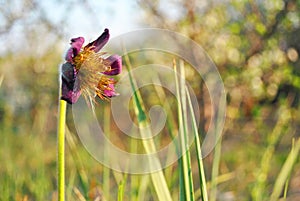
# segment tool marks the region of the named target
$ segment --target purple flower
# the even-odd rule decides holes
[[[102,99],[107,99],[118,95],[115,91],[114,86],[116,82],[111,76],[120,74],[122,69],[122,58],[118,55],[107,56],[107,54],[99,52],[109,39],[109,30],[105,29],[101,36],[100,36],[94,41],[88,44],[83,49],[84,38],[80,37],[71,39],[71,47],[67,52],[65,58],[66,62],[62,66],[61,70],[62,86],[62,93],[61,98],[71,104],[76,103],[81,93],[86,97],[93,96],[97,96]]]

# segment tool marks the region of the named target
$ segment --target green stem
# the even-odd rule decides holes
[[[66,114],[66,110],[67,102],[63,100],[60,100],[59,103],[59,107],[58,126],[58,201],[64,201],[65,199],[65,128]]]

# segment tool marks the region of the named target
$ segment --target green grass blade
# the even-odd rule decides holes
[[[274,154],[276,144],[277,144],[280,138],[286,129],[289,122],[290,116],[289,110],[285,107],[284,106],[280,108],[280,113],[281,113],[274,128],[272,132],[269,136],[268,145],[262,157],[261,162],[261,166],[259,170],[259,172],[257,176],[257,181],[252,191],[252,194],[253,200],[258,201],[263,200],[263,197],[265,197],[265,190],[268,173],[270,170],[271,160]]]
[[[110,200],[110,168],[104,166],[103,169],[103,192],[104,190],[106,200]],[[106,135],[108,139],[111,133],[110,128],[111,121],[110,123],[110,114],[109,107],[104,107],[104,114],[106,114],[107,115],[103,115],[104,123],[103,121],[104,127],[104,132]],[[105,145],[105,148],[104,157],[106,161],[109,160],[109,156],[105,153],[108,153],[107,149],[107,145]]]
[[[234,180],[232,179],[236,178],[236,173],[234,172],[231,172],[227,173],[220,175],[216,178],[216,184],[220,184],[226,182],[230,181],[228,180]],[[196,200],[201,197],[201,189],[197,189],[195,192],[195,196]],[[209,181],[207,181],[206,186],[207,189],[210,189],[211,187],[211,182]]]
[[[0,88],[4,79],[4,75],[2,74],[0,77]]]
[[[184,182],[183,168],[183,164],[181,156],[178,160],[178,164],[179,178],[179,201],[185,201],[186,199],[185,187]]]
[[[178,171],[174,172],[174,170],[171,166],[167,168],[164,171],[166,179],[167,178],[171,178],[167,181],[168,185],[171,189],[178,188],[178,177],[179,179],[179,184],[181,185],[183,181],[181,167],[182,163],[180,157],[180,152],[179,148],[178,143],[175,143],[174,139],[175,139],[177,131],[175,127],[177,124],[175,115],[177,115],[172,109],[170,101],[164,101],[168,99],[168,98],[165,92],[161,86],[163,86],[159,77],[157,73],[156,76],[152,76],[153,83],[157,83],[157,85],[154,85],[155,90],[157,94],[157,96],[165,111],[167,115],[166,124],[170,138],[172,139],[172,143],[174,144],[179,160],[178,161]],[[185,191],[177,193],[179,192],[175,190],[173,191],[172,192],[172,198],[178,200],[185,200],[181,197],[178,197],[178,195],[184,196],[184,192]],[[172,156],[174,150],[170,150],[171,153],[166,156]],[[169,157],[167,157],[166,161],[169,161]],[[167,165],[170,162],[166,162]]]
[[[74,161],[76,169],[77,169],[77,174],[80,185],[81,188],[85,197],[87,196],[89,189],[89,184],[88,177],[86,172],[81,158],[77,149],[78,149],[77,144],[78,143],[75,137],[74,136],[66,126],[66,131],[65,136],[66,142],[70,150],[70,152]]]
[[[138,194],[140,193],[138,189],[139,189],[140,185],[140,176],[138,175],[130,175],[130,200],[135,201],[139,200],[138,199]],[[130,142],[130,153],[138,153],[138,149],[137,140],[133,139],[131,139]]]
[[[283,196],[284,199],[286,199],[287,195],[288,188],[290,179],[289,176],[286,180],[284,187]]]
[[[187,119],[188,119],[187,100],[186,90],[185,75],[184,63],[183,60],[180,60],[180,65],[179,63],[181,76],[180,85],[180,94],[182,106],[183,117],[184,139],[184,143],[183,145],[186,151],[185,156],[186,154],[186,163],[188,174],[188,179],[187,177],[189,188],[190,200],[193,201],[195,200],[194,195],[193,179],[192,175],[191,160],[188,138],[188,132],[191,132],[187,130],[188,128],[188,123]]]
[[[213,161],[212,169],[211,182],[210,199],[211,201],[215,201],[217,196],[217,178],[219,174],[219,168],[221,156],[221,146],[222,138],[221,135],[216,144],[214,152]]]
[[[137,201],[138,199],[138,201],[142,201],[146,200],[146,195],[147,187],[149,184],[150,179],[149,175],[143,175],[139,184],[138,195]]]
[[[195,143],[197,156],[198,168],[200,183],[201,195],[202,201],[208,201],[208,196],[207,191],[206,180],[205,175],[203,162],[202,157],[201,146],[200,142],[199,135],[196,122],[194,113],[191,100],[188,89],[186,87],[186,93],[191,116],[192,121],[193,125],[193,130],[195,137]]]
[[[181,195],[180,196],[180,200],[190,200],[189,191],[190,193],[189,187],[187,171],[185,154],[183,154],[179,161],[179,165],[181,166],[180,171],[180,182],[179,180],[180,186],[180,191]],[[181,100],[179,97],[177,100],[178,116],[179,128],[179,132],[178,134],[180,135],[181,149],[181,151],[183,146],[182,143],[184,142],[183,137],[184,130],[183,125],[182,109],[181,105]],[[174,66],[173,64],[175,76],[175,84],[177,97],[181,96],[180,95],[179,83],[177,77],[177,67],[174,59]]]
[[[66,186],[66,196],[67,200],[71,198],[73,190],[74,185],[75,187],[74,183],[75,185],[76,173],[76,169],[71,169],[70,172],[69,176],[70,175],[68,180],[69,180],[67,185]]]
[[[274,201],[278,200],[283,190],[289,175],[291,172],[295,163],[299,156],[300,144],[300,139],[298,139],[295,144],[292,148],[281,170],[275,182],[272,194],[271,193],[270,201]]]
[[[168,117],[166,121],[167,127],[171,138],[172,140],[177,136],[173,133],[176,133],[175,128],[174,128],[177,123],[175,119],[175,114],[173,114],[173,111],[169,102],[170,101],[164,101],[168,99],[167,98],[166,93],[160,88],[162,87],[157,87],[157,85],[155,85],[155,89],[157,93],[157,95],[163,105]],[[178,174],[179,182],[179,201],[185,201],[185,194],[184,183],[182,167],[182,160],[180,156],[180,149],[177,143],[174,143],[174,144],[176,148],[176,152],[178,156],[178,168],[176,173]],[[174,185],[174,173],[172,169],[173,168],[167,168],[165,171],[165,175],[167,175],[167,178],[171,178],[173,179],[169,181],[170,186]],[[155,81],[152,83],[159,83],[158,86],[162,86],[161,82],[158,76],[151,78]],[[173,198],[177,196],[178,196],[177,192],[173,190]]]
[[[125,176],[121,182],[119,183],[118,188],[118,201],[123,201],[124,199],[125,186],[127,178],[126,174]]]
[[[177,97],[181,97],[177,100],[178,115],[179,129],[179,134],[181,150],[186,150],[186,152],[182,154],[181,160],[182,170],[181,168],[183,183],[179,182],[184,185],[179,187],[181,188],[180,192],[183,192],[182,188],[184,188],[185,196],[184,200],[194,200],[193,183],[191,172],[190,157],[188,149],[187,138],[186,139],[187,134],[186,127],[187,127],[186,118],[187,114],[186,113],[186,103],[184,75],[183,63],[180,67],[183,75],[181,75],[180,84],[180,86],[177,77],[177,69],[175,61],[174,62],[175,84]],[[183,199],[182,195],[179,197]]]
[[[128,68],[128,73],[130,81],[131,86],[133,91],[134,106],[134,110],[137,117],[138,123],[140,129],[140,133],[143,138],[148,138],[149,136],[153,136],[149,127],[149,122],[147,121],[144,107],[141,96],[139,92],[136,88],[135,80],[134,80],[132,75],[131,72],[131,66],[130,61],[128,55],[125,58],[126,63]],[[172,200],[170,192],[167,185],[166,180],[162,171],[163,170],[159,170],[159,171],[150,174],[151,176],[152,182],[159,200],[162,201],[167,201]],[[150,138],[146,140],[142,140],[143,145],[146,152],[147,153],[153,153],[157,152],[156,149],[153,139]],[[152,158],[149,157],[150,162],[151,164],[155,164],[155,167],[159,167],[160,165],[159,159],[151,157]]]

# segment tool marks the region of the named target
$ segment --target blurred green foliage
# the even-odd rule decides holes
[[[292,139],[299,137],[300,121],[299,109],[300,91],[300,0],[269,0],[265,1],[253,0],[249,1],[237,0],[227,1],[163,0],[159,1],[139,0],[139,5],[144,11],[143,25],[169,29],[183,34],[194,40],[205,49],[218,68],[227,92],[227,114],[221,153],[220,174],[232,173],[236,176],[219,184],[218,194],[219,200],[254,200],[265,199],[271,194],[274,182],[291,148]],[[38,2],[24,0],[20,6],[25,9],[14,10],[14,3],[7,4],[6,11],[1,13],[0,34],[1,44],[15,44],[10,41],[5,41],[8,35],[20,26],[24,28],[16,40],[21,47],[15,49],[10,46],[0,56],[0,162],[0,200],[55,200],[56,182],[56,125],[58,94],[58,69],[62,59],[63,51],[60,45],[65,31],[44,17]],[[105,195],[117,195],[117,185],[122,177],[117,173],[111,173],[108,178],[115,178],[107,189],[103,183],[103,179],[100,175],[106,170],[90,157],[77,140],[73,138],[74,145],[68,146],[67,177],[68,197],[76,196],[76,188],[87,197],[94,197],[100,193],[94,190],[100,188],[106,189]],[[204,103],[200,111],[207,111],[209,98],[201,79],[191,76],[186,78],[199,88],[198,99]],[[299,192],[299,158],[289,179],[288,197]],[[206,177],[210,178],[213,154],[205,159]],[[279,131],[275,141],[270,139],[276,127]],[[209,115],[204,112],[200,115],[209,123]],[[67,9],[72,9],[73,2],[67,1]],[[63,49],[67,48],[69,42],[64,40]],[[268,148],[272,150],[270,155],[264,156]],[[73,129],[70,117],[68,126]],[[205,125],[201,124],[201,130],[206,130]],[[262,162],[263,157],[269,158]],[[268,167],[263,166],[268,161]],[[29,19],[27,13],[31,14]]]

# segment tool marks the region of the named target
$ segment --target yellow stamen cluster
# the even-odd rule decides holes
[[[98,83],[96,93],[97,96],[102,99],[107,99],[107,97],[105,95],[104,91],[107,90],[107,91],[112,90],[109,86],[112,84],[115,84],[115,81],[106,77],[103,76]]]
[[[77,73],[78,73],[77,77],[80,83],[81,90],[82,94],[86,97],[93,97],[96,95],[103,99],[107,99],[105,97],[104,90],[109,90],[109,84],[113,84],[115,82],[101,72],[107,72],[111,70],[111,67],[109,62],[103,58],[106,53],[97,53],[93,51],[93,46],[88,48],[84,48],[79,54],[75,56],[73,60],[75,67]]]
[[[110,70],[110,66],[109,63],[104,60],[103,57],[106,53],[97,53],[93,51],[93,46],[92,46],[88,48],[84,48],[79,54],[74,57],[73,61],[75,65],[76,71],[78,71],[81,69],[82,65],[86,66],[87,68],[91,68],[96,67],[99,72],[109,71]]]

